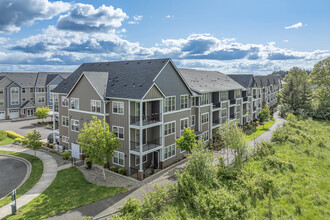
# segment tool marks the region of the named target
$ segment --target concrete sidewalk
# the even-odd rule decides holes
[[[36,155],[43,163],[43,172],[41,177],[37,183],[27,192],[23,195],[17,199],[17,203],[18,209],[25,205],[41,194],[45,190],[46,190],[56,177],[57,173],[57,164],[54,158],[47,154],[39,151],[37,151]],[[34,151],[12,144],[10,145],[0,146],[0,151],[9,151],[29,154],[34,156]],[[0,220],[7,216],[11,214],[11,208],[10,203],[0,209]]]

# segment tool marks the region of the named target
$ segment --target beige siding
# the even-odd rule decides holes
[[[144,98],[145,99],[153,99],[160,98],[164,98],[164,97],[156,86],[153,86],[149,91]]]
[[[4,93],[2,94],[0,94],[0,100],[1,98],[4,102],[4,104],[2,105],[0,105],[0,111],[6,111],[7,105],[8,105],[7,100],[7,86],[11,84],[13,82],[7,78],[5,78],[1,81],[0,82],[0,88],[3,88],[4,89]],[[6,113],[7,115],[7,112]]]

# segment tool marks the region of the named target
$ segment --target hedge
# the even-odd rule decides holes
[[[19,138],[24,139],[25,137],[16,133],[17,132],[11,131],[4,131],[6,132],[8,137],[14,139]]]

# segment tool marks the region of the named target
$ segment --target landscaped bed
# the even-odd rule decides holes
[[[24,194],[29,190],[37,183],[41,176],[43,172],[43,165],[42,161],[38,158],[34,156],[28,154],[20,153],[5,151],[0,151],[0,154],[6,155],[10,155],[19,157],[23,158],[27,160],[31,163],[32,167],[31,173],[28,179],[21,187],[17,189],[17,198],[18,198]],[[10,195],[0,200],[0,207],[2,207],[7,204],[11,203],[11,197]]]
[[[267,122],[263,125],[260,125],[255,129],[251,131],[247,132],[246,136],[247,136],[248,141],[252,141],[254,139],[259,136],[266,131],[275,123],[275,119],[274,119],[272,120],[271,120]]]
[[[95,185],[86,181],[82,173],[77,168],[70,168],[68,169],[60,170],[57,175],[53,183],[40,195],[28,204],[21,208],[19,206],[19,214],[14,216],[8,216],[7,219],[42,219],[48,217],[82,206],[126,191],[126,188],[116,187],[108,187]]]
[[[12,144],[14,141],[14,139],[8,137],[4,140],[0,141],[0,146],[7,145],[8,144]]]

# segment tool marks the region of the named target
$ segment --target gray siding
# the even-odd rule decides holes
[[[50,92],[51,94],[50,87],[52,85],[56,85],[56,86],[63,81],[63,78],[60,76],[56,77],[48,86],[47,84],[47,90],[46,88],[47,92],[47,105],[53,105],[53,104],[50,100]],[[58,104],[57,102],[56,104]]]
[[[8,108],[20,108],[21,104],[22,104],[21,101],[21,88],[18,84],[14,83],[12,84],[11,85],[7,87],[7,104]],[[19,101],[18,105],[11,105],[11,99],[10,88],[15,88],[15,87],[19,88],[19,93],[18,91],[19,97]]]

